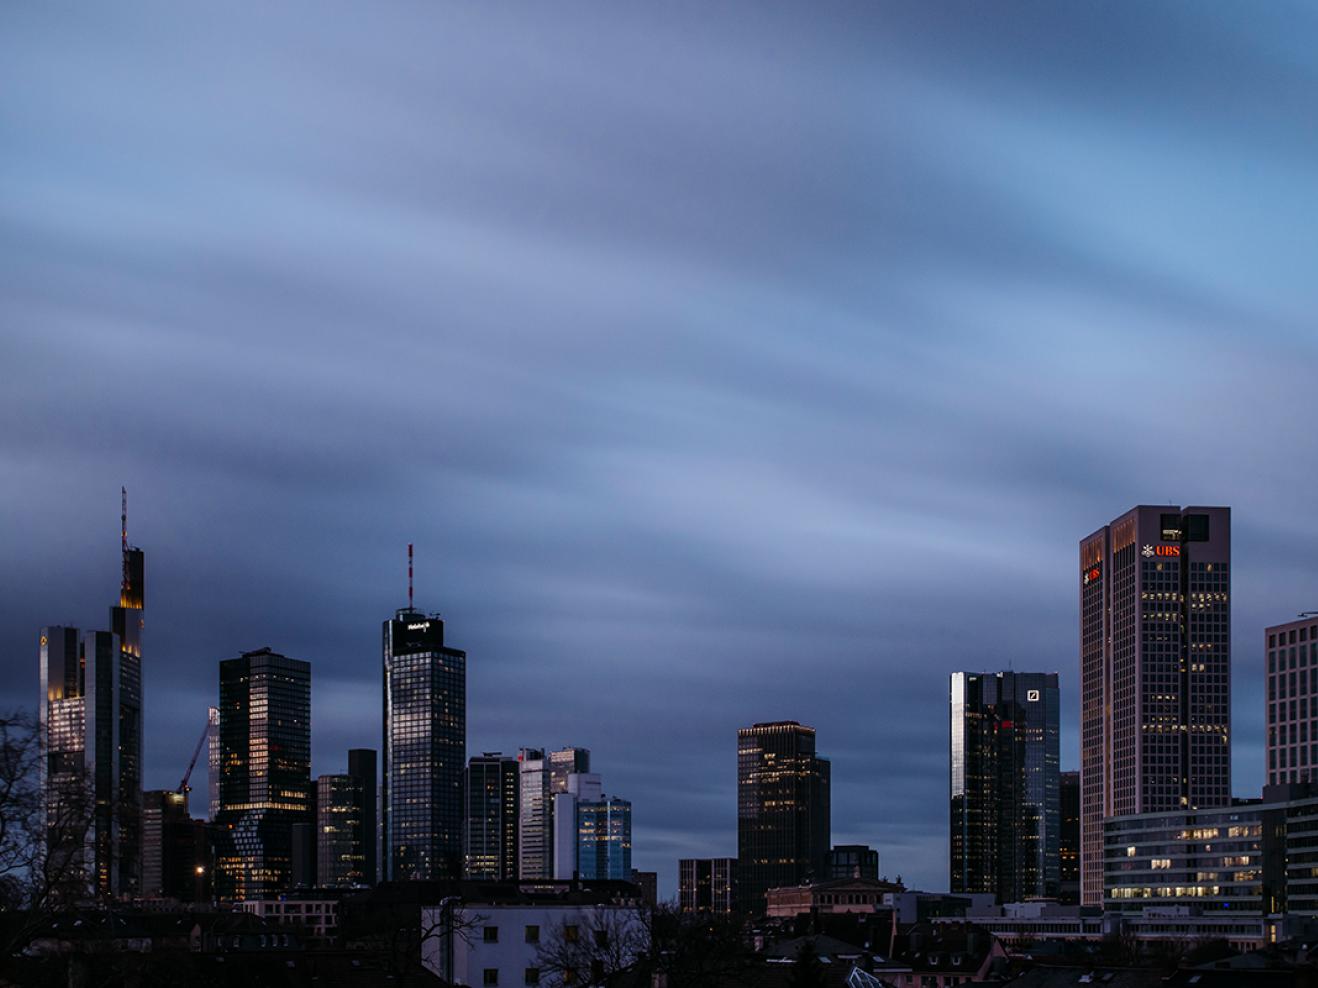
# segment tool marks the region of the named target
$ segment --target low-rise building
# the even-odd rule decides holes
[[[769,889],[766,893],[766,916],[770,918],[786,918],[807,913],[855,913],[874,912],[882,908],[893,908],[892,896],[905,890],[902,885],[863,878],[844,879]]]
[[[337,890],[310,889],[292,891],[275,897],[245,900],[234,903],[234,910],[262,918],[280,925],[297,927],[304,936],[323,942],[331,941],[337,936],[339,923],[339,908],[343,893]]]
[[[606,881],[595,883],[561,882],[515,883],[462,883],[451,895],[421,909],[421,961],[426,970],[451,984],[479,986],[594,984],[631,967],[649,948],[648,910],[631,883]]]

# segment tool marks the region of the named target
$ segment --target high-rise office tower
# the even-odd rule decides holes
[[[1267,737],[1265,766],[1267,785],[1318,781],[1318,618],[1311,614],[1299,619],[1266,628],[1264,637],[1267,673],[1266,715]]]
[[[1081,779],[1081,901],[1095,906],[1103,902],[1103,821],[1106,817],[1227,805],[1230,801],[1230,509],[1226,507],[1137,507],[1080,541]]]
[[[220,733],[221,755],[220,809],[213,827],[215,851],[215,890],[222,899],[259,898],[291,887],[293,880],[293,826],[314,824],[314,800],[310,770],[311,665],[263,648],[220,663]]]
[[[53,870],[68,875],[69,891],[81,888],[104,895],[118,895],[125,891],[122,878],[122,842],[118,810],[122,802],[119,718],[123,682],[118,637],[102,630],[80,633],[73,627],[47,626],[40,633],[40,674],[43,703],[39,707],[40,729],[45,755],[41,762],[45,806],[48,854],[60,864]]]
[[[118,804],[115,810],[119,829],[119,888],[123,894],[137,894],[141,885],[143,778],[143,723],[142,638],[144,606],[144,552],[128,543],[126,489],[121,489],[121,540],[122,572],[118,604],[110,609],[111,629],[119,645],[118,731],[119,763]]]
[[[584,748],[568,747],[547,753],[541,748],[523,748],[518,753],[520,784],[518,874],[521,879],[547,879],[555,877],[559,867],[571,868],[565,862],[555,864],[555,797],[568,791],[569,777],[590,773],[590,751]],[[575,819],[564,824],[568,827],[567,833],[575,833]]]
[[[1060,882],[1059,901],[1065,904],[1078,904],[1080,892],[1080,772],[1067,770],[1059,775],[1060,805],[1059,878]]]
[[[547,757],[550,793],[568,792],[568,777],[573,774],[590,773],[590,749],[575,747],[567,747],[549,752]]]
[[[317,823],[315,837],[317,864],[315,871],[315,884],[321,887],[335,887],[361,885],[365,880],[365,845],[362,780],[351,774],[318,776],[316,803]]]
[[[953,893],[994,893],[1000,902],[1021,902],[1028,898],[1057,896],[1059,889],[1059,695],[1057,674],[1011,672],[987,673],[956,672],[950,678],[950,888]]]
[[[220,786],[221,768],[220,757],[219,712],[218,707],[210,706],[208,711],[207,767],[208,771],[208,807],[207,820],[214,820],[220,809]]]
[[[383,778],[384,856],[389,880],[428,880],[461,878],[463,850],[463,773],[465,766],[466,720],[466,653],[445,645],[443,620],[436,614],[426,615],[412,608],[409,584],[409,605],[383,623],[384,721]]]
[[[713,859],[680,859],[679,864],[679,910],[684,913],[704,913],[725,914],[733,912],[736,906],[736,884],[737,860],[733,858],[717,858]]]
[[[139,892],[142,848],[142,701],[141,636],[144,599],[144,553],[127,542],[125,492],[121,522],[122,569],[118,605],[110,608],[111,630],[80,633],[77,628],[56,626],[41,629],[39,644],[39,672],[41,695],[38,711],[40,738],[45,749],[41,783],[46,794],[47,840],[52,852],[67,862],[78,878],[103,895],[132,895]]]
[[[543,749],[523,748],[518,752],[519,774],[518,877],[523,880],[552,878],[552,797],[550,791],[550,773]]]
[[[487,752],[470,759],[466,774],[466,807],[464,877],[471,879],[494,880],[515,880],[518,876],[518,829],[520,801],[519,763],[516,758],[496,753]]]
[[[161,897],[192,902],[196,897],[197,867],[205,868],[205,859],[199,853],[196,824],[189,814],[186,794],[173,790],[154,790],[143,793],[143,824],[142,895],[150,898]]]
[[[788,721],[758,724],[738,730],[738,892],[741,909],[750,912],[763,912],[766,889],[822,879],[826,873],[830,838],[830,763],[817,755],[815,729]]]
[[[378,881],[378,812],[379,792],[377,768],[378,754],[375,749],[358,749],[348,750],[348,775],[359,781],[359,809],[362,846],[361,883],[374,886]]]
[[[577,843],[577,870],[582,880],[609,880],[630,881],[632,873],[631,861],[632,843],[632,807],[630,802],[615,796],[603,796],[596,800],[578,799],[576,803]]]
[[[601,778],[597,773],[572,772],[562,780],[563,791],[552,791],[551,804],[552,808],[551,819],[553,864],[552,877],[558,880],[570,880],[582,872],[581,877],[586,877],[580,855],[581,844],[579,807],[586,803],[602,800],[604,796]],[[551,788],[558,784],[556,780],[551,780]]]

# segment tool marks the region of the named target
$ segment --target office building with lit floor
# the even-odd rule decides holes
[[[1095,905],[1103,902],[1105,818],[1229,806],[1231,799],[1230,730],[1230,581],[1231,514],[1229,508],[1137,506],[1080,541],[1077,581],[1080,600],[1081,720],[1081,902]]]

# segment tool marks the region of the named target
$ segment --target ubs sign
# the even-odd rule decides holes
[[[1182,548],[1178,545],[1158,545],[1156,546],[1147,544],[1142,547],[1142,554],[1145,558],[1160,557],[1180,557]]]

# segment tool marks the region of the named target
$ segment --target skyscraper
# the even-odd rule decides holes
[[[255,898],[290,888],[293,877],[293,826],[313,824],[313,796],[310,772],[310,725],[311,702],[310,664],[263,648],[220,663],[220,738],[221,756],[220,809],[213,827],[215,850],[215,893],[225,899]]]
[[[552,877],[558,880],[569,880],[580,875],[584,878],[586,865],[580,861],[581,839],[579,809],[584,804],[602,800],[604,796],[601,778],[597,773],[573,772],[562,779],[563,790],[552,792],[551,826],[553,837],[551,846],[553,855]],[[559,785],[558,780],[551,780],[551,787]]]
[[[469,760],[466,776],[466,807],[464,877],[472,879],[499,880],[515,880],[518,876],[518,830],[520,778],[518,759],[497,753],[486,752]]]
[[[314,883],[322,887],[360,886],[365,880],[365,852],[362,781],[359,777],[349,774],[318,776],[317,781],[316,810],[317,818],[315,841],[317,860]]]
[[[1230,509],[1226,507],[1137,507],[1080,541],[1081,777],[1081,898],[1084,905],[1103,903],[1103,818],[1227,805],[1231,797],[1230,746]]]
[[[383,623],[384,725],[383,775],[384,783],[383,805],[386,876],[393,880],[460,879],[463,850],[463,781],[466,735],[466,653],[445,645],[443,620],[436,614],[426,615],[412,608],[410,604]]]
[[[197,831],[202,821],[194,821],[189,814],[186,794],[173,790],[153,790],[144,793],[143,812],[143,840],[142,895],[148,897],[162,897],[191,902],[197,898],[197,867],[206,870],[204,834]]]
[[[615,796],[602,796],[597,800],[578,800],[576,804],[577,842],[577,868],[580,879],[631,881],[632,821],[632,807],[630,802]]]
[[[208,805],[207,820],[213,820],[220,810],[220,779],[221,775],[219,721],[219,709],[212,705],[208,710],[207,766],[208,770]]]
[[[519,774],[518,877],[523,880],[546,879],[552,877],[553,854],[552,850],[550,773],[543,749],[522,747],[518,752]]]
[[[118,604],[110,609],[111,629],[120,648],[117,704],[119,761],[118,804],[120,892],[136,895],[141,885],[142,835],[143,724],[142,639],[144,604],[144,552],[128,543],[126,489],[121,489],[121,542],[122,572]]]
[[[46,796],[47,841],[51,852],[68,865],[73,886],[81,883],[103,895],[136,895],[140,890],[142,806],[142,702],[141,635],[144,594],[144,554],[126,541],[126,493],[121,527],[122,573],[118,605],[110,608],[111,631],[80,632],[74,627],[52,626],[41,629],[39,640],[39,732],[45,755],[41,762],[41,783]]]
[[[815,728],[790,721],[757,724],[738,730],[738,894],[742,910],[762,913],[766,889],[822,879],[826,872],[830,840],[830,763],[816,754]]]
[[[361,880],[364,884],[373,886],[379,881],[378,844],[379,816],[378,810],[379,790],[377,766],[378,754],[375,749],[358,748],[348,750],[348,775],[358,780],[359,788],[362,851]]]
[[[1057,674],[1008,672],[990,673],[956,672],[950,678],[950,888],[953,893],[994,893],[1000,902],[1020,902],[1033,897],[1055,897],[1059,890],[1059,695]]]
[[[1060,882],[1059,901],[1065,904],[1078,904],[1080,893],[1080,775],[1078,771],[1069,771],[1059,774],[1060,806],[1059,878]]]
[[[1268,785],[1318,781],[1318,617],[1312,615],[1266,628],[1264,636],[1267,677],[1266,713],[1267,742],[1266,749],[1266,779]]]
[[[555,828],[555,812],[556,796],[568,792],[570,776],[589,774],[590,753],[587,748],[567,747],[547,754],[540,748],[523,748],[518,753],[520,783],[518,874],[521,879],[551,879],[562,869],[567,868],[565,877],[569,877],[575,865],[556,861]],[[560,839],[575,851],[575,816],[563,823],[567,830],[560,829]]]

